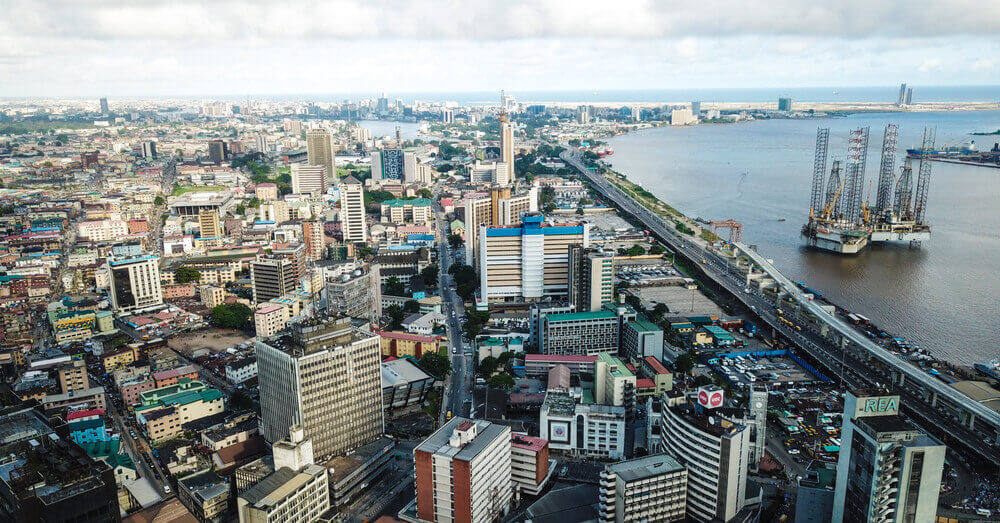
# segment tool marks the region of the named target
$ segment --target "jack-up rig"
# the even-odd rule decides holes
[[[893,123],[885,127],[876,198],[873,207],[864,193],[866,182],[865,171],[870,130],[867,126],[850,132],[846,162],[834,160],[827,178],[829,128],[819,128],[817,132],[809,216],[808,222],[801,228],[808,246],[844,254],[857,254],[871,242],[907,242],[914,247],[930,237],[930,225],[925,222],[928,192],[931,172],[931,160],[922,156],[907,155],[898,177],[894,173],[898,126]],[[924,130],[921,150],[928,150],[934,147],[935,129],[927,126]],[[915,160],[918,164],[918,172],[914,191],[912,165]]]

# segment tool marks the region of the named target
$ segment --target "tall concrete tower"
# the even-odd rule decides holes
[[[500,139],[501,161],[507,170],[507,174],[506,179],[508,184],[513,184],[514,180],[514,163],[513,140],[513,126],[505,112],[501,112],[499,117],[500,125]]]
[[[749,410],[754,429],[754,444],[751,450],[752,454],[750,461],[752,470],[756,471],[760,460],[763,456],[766,443],[766,420],[767,414],[768,392],[766,386],[762,384],[754,384],[749,394]]]

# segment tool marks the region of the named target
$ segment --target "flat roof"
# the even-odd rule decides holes
[[[478,455],[494,440],[510,430],[508,427],[481,420],[472,420],[460,417],[455,417],[436,431],[414,449],[432,454],[448,456],[454,459],[465,461],[470,461]],[[449,444],[450,439],[454,431],[463,423],[471,423],[476,426],[477,434],[471,441],[460,447],[454,447]]]
[[[541,451],[548,443],[548,441],[544,439],[519,434],[511,433],[511,446],[536,452]]]
[[[539,354],[525,354],[525,360],[528,361],[551,362],[560,363],[570,362],[593,363],[597,361],[597,356],[579,355],[561,355]]]
[[[547,321],[573,321],[586,320],[609,319],[617,319],[617,314],[613,311],[604,310],[600,311],[594,311],[567,313],[550,314],[545,316]]]
[[[613,473],[626,482],[636,481],[683,470],[685,469],[677,460],[666,454],[656,454],[612,464],[605,466],[605,471]]]

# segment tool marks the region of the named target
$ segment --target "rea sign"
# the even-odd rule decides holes
[[[701,406],[708,408],[714,408],[722,406],[724,398],[723,392],[721,388],[710,386],[699,388],[698,397],[698,401]]]
[[[876,415],[893,415],[898,414],[899,404],[899,396],[885,396],[881,397],[861,397],[857,398],[855,417],[860,417]]]

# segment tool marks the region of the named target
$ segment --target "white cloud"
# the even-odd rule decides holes
[[[924,72],[928,72],[937,70],[942,67],[942,62],[940,59],[932,58],[927,58],[929,59],[924,59],[919,68],[919,71]]]

